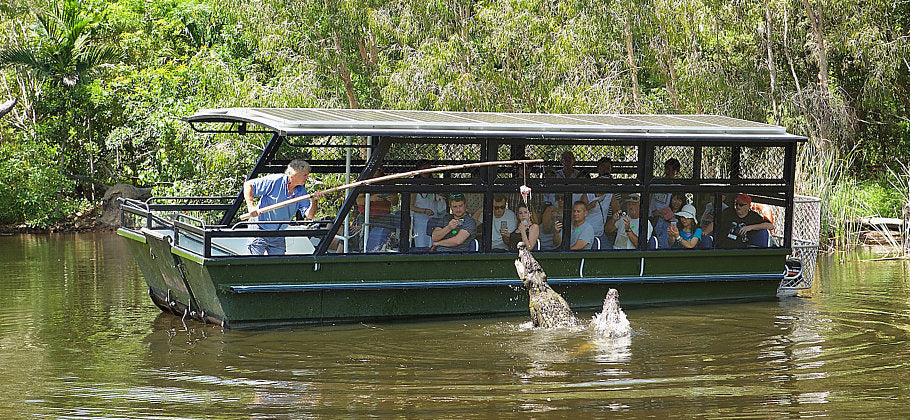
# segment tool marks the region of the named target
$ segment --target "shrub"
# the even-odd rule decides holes
[[[22,143],[0,143],[0,202],[4,203],[0,208],[0,224],[25,224],[30,227],[44,228],[54,224],[69,215],[87,206],[86,201],[65,196],[74,190],[74,182],[66,178],[56,166],[46,164],[59,160],[53,147],[26,141]]]

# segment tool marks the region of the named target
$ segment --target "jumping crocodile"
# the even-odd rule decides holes
[[[529,294],[529,306],[531,319],[535,327],[551,328],[566,327],[574,327],[578,325],[576,317],[563,297],[556,292],[548,285],[546,274],[540,265],[529,251],[524,243],[518,243],[519,258],[515,260],[515,265],[518,275],[528,290]]]

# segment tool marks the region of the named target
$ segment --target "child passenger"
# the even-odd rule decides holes
[[[695,248],[701,240],[702,236],[702,229],[697,226],[697,222],[695,216],[695,207],[689,204],[685,204],[676,214],[679,223],[671,224],[668,228],[668,232],[670,244],[670,248],[686,248],[688,249]]]

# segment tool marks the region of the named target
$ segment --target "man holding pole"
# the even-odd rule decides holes
[[[289,221],[295,216],[298,210],[308,219],[313,219],[318,208],[317,201],[324,194],[320,191],[313,193],[311,198],[307,200],[297,201],[288,205],[260,214],[259,209],[264,207],[307,195],[305,187],[311,168],[309,163],[299,158],[291,161],[283,174],[274,174],[246,181],[243,186],[243,194],[251,220],[260,222]],[[256,255],[283,255],[286,251],[285,237],[257,237],[251,239],[248,245],[250,253]],[[284,230],[288,225],[277,223],[261,223],[256,225],[260,230]],[[254,203],[255,197],[261,197],[258,205]]]

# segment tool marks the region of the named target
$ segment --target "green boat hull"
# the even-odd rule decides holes
[[[463,317],[528,313],[528,295],[517,279],[511,253],[494,254],[350,255],[203,258],[180,247],[172,247],[168,236],[149,231],[138,232],[121,229],[148,284],[152,300],[164,310],[233,328],[459,316]],[[678,304],[726,300],[758,300],[775,298],[789,249],[756,249],[731,252],[723,250],[541,253],[535,255],[548,275],[550,284],[576,311],[599,310],[608,289],[617,288],[624,307],[655,304]]]

